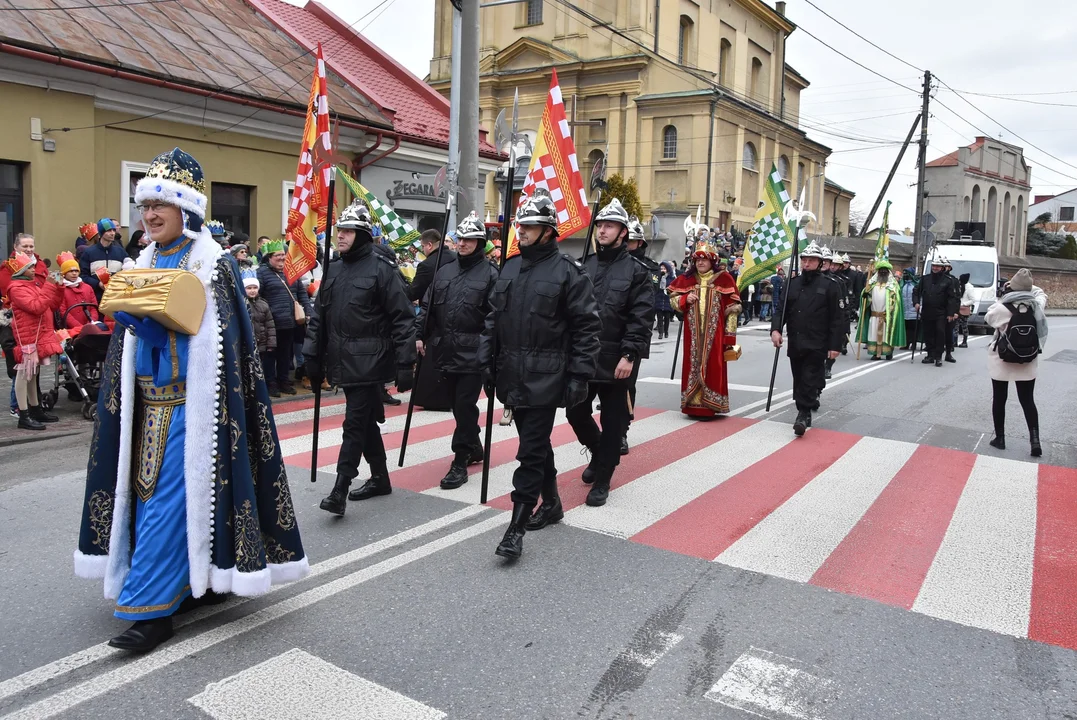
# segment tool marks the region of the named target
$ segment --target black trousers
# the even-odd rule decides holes
[[[519,438],[519,445],[516,457],[519,464],[513,476],[513,490],[511,494],[511,501],[533,507],[541,496],[549,498],[556,494],[556,481],[557,473],[554,461],[554,453],[550,439],[555,422],[556,408],[538,408],[516,407],[513,416]]]
[[[480,413],[477,403],[482,387],[482,375],[445,373],[441,376],[448,387],[453,401],[452,410],[456,425],[452,438],[452,449],[457,463],[466,465],[473,449],[480,447],[480,429],[478,424]]]
[[[827,355],[826,351],[820,350],[790,350],[789,358],[793,382],[793,399],[799,412],[818,410],[820,395],[825,386],[824,371]]]
[[[371,385],[349,386],[343,388],[346,399],[346,413],[342,428],[342,441],[337,466],[337,474],[353,480],[358,474],[358,468],[361,458],[365,457],[372,469],[386,466],[386,455],[378,423],[384,420],[384,408],[381,398],[382,385],[376,384]]]
[[[916,318],[904,318],[908,346],[915,348],[918,342],[917,336],[918,328]]]
[[[946,353],[952,353],[955,344],[957,321],[946,320]]]
[[[1026,381],[1015,381],[1019,401],[1025,416],[1026,423],[1030,433],[1038,435],[1039,430],[1038,421],[1038,412],[1034,400],[1035,379]],[[1008,397],[1008,381],[992,380],[993,399],[992,410],[995,434],[997,436],[1005,436],[1005,408]]]
[[[590,383],[587,401],[567,410],[567,418],[581,444],[591,449],[597,461],[596,465],[610,473],[616,468],[620,461],[620,441],[627,429],[629,420],[628,401],[630,386],[620,383]],[[600,418],[601,430],[593,418],[592,402],[597,397],[601,404]]]
[[[656,312],[657,318],[657,330],[660,335],[668,335],[670,322],[673,316],[673,311],[660,310]]]
[[[294,356],[294,340],[296,333],[296,327],[285,329],[276,329],[277,345],[276,349],[262,356],[269,362],[265,362],[263,368],[268,385],[278,387],[293,383],[292,377]],[[298,331],[302,333],[302,328]]]
[[[940,359],[948,347],[950,342],[948,335],[948,323],[945,315],[921,316],[921,323],[923,327],[923,337],[926,351],[929,357]]]

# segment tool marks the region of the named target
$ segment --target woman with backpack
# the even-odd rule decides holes
[[[993,397],[992,409],[995,437],[989,444],[999,449],[1005,449],[1005,409],[1010,381],[1014,381],[1028,428],[1032,457],[1040,457],[1042,453],[1039,436],[1038,413],[1034,400],[1035,381],[1038,369],[1038,358],[1047,337],[1047,323],[1044,310],[1047,302],[1046,294],[1034,285],[1029,269],[1020,269],[1004,287],[1005,294],[988,309],[984,321],[997,332],[989,347],[988,370],[992,381]]]

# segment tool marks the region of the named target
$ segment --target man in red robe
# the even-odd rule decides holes
[[[719,264],[717,250],[709,242],[699,242],[693,255],[693,267],[669,285],[668,290],[674,310],[684,319],[683,346],[682,351],[681,404],[682,412],[689,416],[707,418],[729,412],[727,353],[735,353],[737,318],[741,309],[735,278]]]

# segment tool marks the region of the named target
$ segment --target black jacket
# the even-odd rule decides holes
[[[595,254],[589,255],[583,265],[585,271],[592,281],[602,327],[599,335],[600,347],[593,382],[614,383],[614,371],[621,358],[628,356],[634,363],[632,378],[638,374],[640,359],[647,356],[654,322],[654,290],[650,273],[643,263],[629,253],[623,244],[616,248],[606,248],[599,245]],[[630,382],[631,378],[617,382]]]
[[[936,317],[940,315],[950,316],[958,313],[960,302],[960,296],[957,291],[957,284],[952,276],[945,272],[936,273],[932,272],[924,276],[913,292],[914,302],[921,304],[921,317]]]
[[[435,367],[442,372],[464,374],[479,374],[478,349],[486,317],[492,310],[490,298],[498,276],[498,270],[477,251],[467,259],[459,256],[451,263],[440,268],[437,278],[424,297],[420,313],[415,320],[416,338],[428,346],[428,356],[435,357]],[[428,311],[430,315],[425,334],[423,328]]]
[[[373,252],[372,243],[365,243],[345,257],[330,262],[328,280],[319,290],[316,306],[308,324],[303,352],[306,358],[319,358],[329,383],[341,386],[387,383],[395,379],[398,368],[412,366],[416,353],[413,329],[414,313],[396,267],[390,260]],[[328,332],[324,348],[319,342],[326,327]]]
[[[847,323],[844,311],[844,303],[838,283],[824,276],[820,271],[802,273],[788,282],[786,307],[776,307],[771,326],[772,331],[782,332],[784,326],[788,326],[787,348],[789,354],[802,351],[840,351],[847,328]]]
[[[850,306],[852,303],[851,287],[849,281],[838,272],[832,272],[823,273],[828,278],[837,284],[839,288],[842,308],[843,316],[847,326],[850,319],[849,314]]]
[[[412,303],[423,299],[435,276],[435,266],[438,256],[438,251],[437,250],[418,264],[413,281],[408,289],[408,296]],[[444,266],[455,261],[457,253],[444,247],[441,256],[441,267],[438,271],[439,276]]]
[[[493,311],[487,316],[479,353],[480,365],[485,369],[493,364],[496,343],[496,395],[505,405],[519,407],[558,407],[564,405],[564,395],[568,382],[587,383],[594,377],[601,325],[592,284],[578,262],[558,252],[556,242],[526,247],[523,253],[507,260],[491,297]]]
[[[257,275],[260,285],[259,295],[268,304],[272,314],[276,330],[290,330],[296,328],[294,302],[298,302],[302,305],[307,316],[311,316],[312,306],[307,292],[299,279],[289,287],[282,272],[275,271],[268,263],[264,263],[258,267]]]
[[[653,290],[652,299],[656,309],[661,305],[664,299],[668,306],[668,296],[664,290],[660,287],[661,273],[661,268],[660,264],[645,254],[646,246],[641,244],[635,251],[631,251],[630,255],[640,263],[642,264],[649,274]],[[650,343],[648,339],[648,345],[640,354],[641,358],[649,358]],[[674,276],[670,275],[669,282],[672,282]]]

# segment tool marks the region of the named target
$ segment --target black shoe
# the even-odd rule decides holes
[[[45,425],[39,422],[32,417],[29,412],[20,410],[18,413],[18,428],[20,429],[40,431],[46,429]]]
[[[832,379],[832,372],[830,368],[826,368],[824,371],[824,379],[827,380]]]
[[[515,560],[522,556],[522,541],[526,531],[526,526],[530,518],[530,511],[525,503],[514,503],[510,523],[500,543],[495,550],[495,555]]]
[[[398,406],[402,404],[401,400],[389,394],[386,388],[383,385],[381,395],[382,393],[382,403],[386,405],[394,406]]]
[[[967,342],[967,338],[961,342],[957,347],[960,348],[967,348],[968,346]]]
[[[564,512],[562,503],[560,497],[555,495],[552,501],[543,498],[543,501],[532,515],[526,524],[526,530],[531,531],[542,529],[548,525],[556,524],[564,518]]]
[[[811,416],[809,411],[800,411],[793,425],[794,432],[796,436],[800,437],[804,435],[807,429],[811,424]]]
[[[940,360],[936,360],[935,363],[935,367],[942,367],[942,361]]]
[[[296,395],[297,391],[294,384],[290,383],[285,383],[280,386],[280,392],[283,394],[292,395]]]
[[[892,361],[893,359],[893,355],[892,353],[885,355],[885,360],[888,361]]]
[[[164,642],[173,637],[173,625],[171,616],[161,618],[137,621],[127,630],[110,640],[108,644],[112,647],[124,650],[141,653],[152,651]]]
[[[272,398],[281,398],[281,393],[278,386],[275,384],[267,384],[268,395]]]
[[[218,593],[212,590],[208,590],[199,598],[195,598],[191,595],[184,599],[173,615],[182,615],[204,606],[214,606],[225,602],[230,598],[230,593]]]
[[[468,482],[469,477],[466,465],[457,463],[454,459],[447,474],[440,482],[441,489],[456,489]],[[364,498],[354,498],[358,500]]]
[[[348,499],[352,501],[360,501],[379,496],[391,494],[392,490],[389,477],[387,471],[383,468],[375,468],[371,468],[372,476],[361,487],[351,491],[348,495]]]
[[[1042,457],[1042,449],[1040,444],[1038,428],[1030,432],[1031,457]]]
[[[921,362],[923,364],[931,364],[936,363],[936,362],[935,358],[929,355],[930,356],[925,357]]]
[[[846,347],[847,348],[842,348],[841,353],[843,355],[847,355],[848,353],[848,348]]]
[[[599,507],[605,504],[608,498],[610,491],[610,484],[612,477],[612,470],[608,470],[603,468],[600,473],[596,473],[594,481],[585,501],[588,506]]]
[[[333,488],[329,495],[321,501],[320,508],[337,516],[343,516],[345,513],[348,488],[351,486],[351,479],[338,474]]]
[[[949,363],[955,363],[957,362],[955,358],[953,356],[951,352],[947,352],[945,355],[945,361]]]
[[[996,437],[989,441],[989,445],[1001,450],[1005,450],[1005,439],[1003,435],[996,435]]]
[[[882,359],[881,356],[877,355],[873,355],[870,359],[872,361],[878,361]]]
[[[28,410],[31,417],[38,422],[45,424],[59,422],[59,418],[55,415],[45,410],[42,406],[38,405],[39,406],[30,406]]]
[[[481,444],[480,444],[470,449],[466,465],[471,465],[482,464],[484,461],[484,449]]]
[[[589,484],[593,483],[595,479],[597,462],[595,456],[596,450],[591,448],[584,448],[590,455],[590,461],[588,465],[583,471],[581,479],[584,484]]]
[[[629,454],[630,450],[627,438],[627,431],[622,437],[620,443],[620,455],[624,456],[625,455]]]

